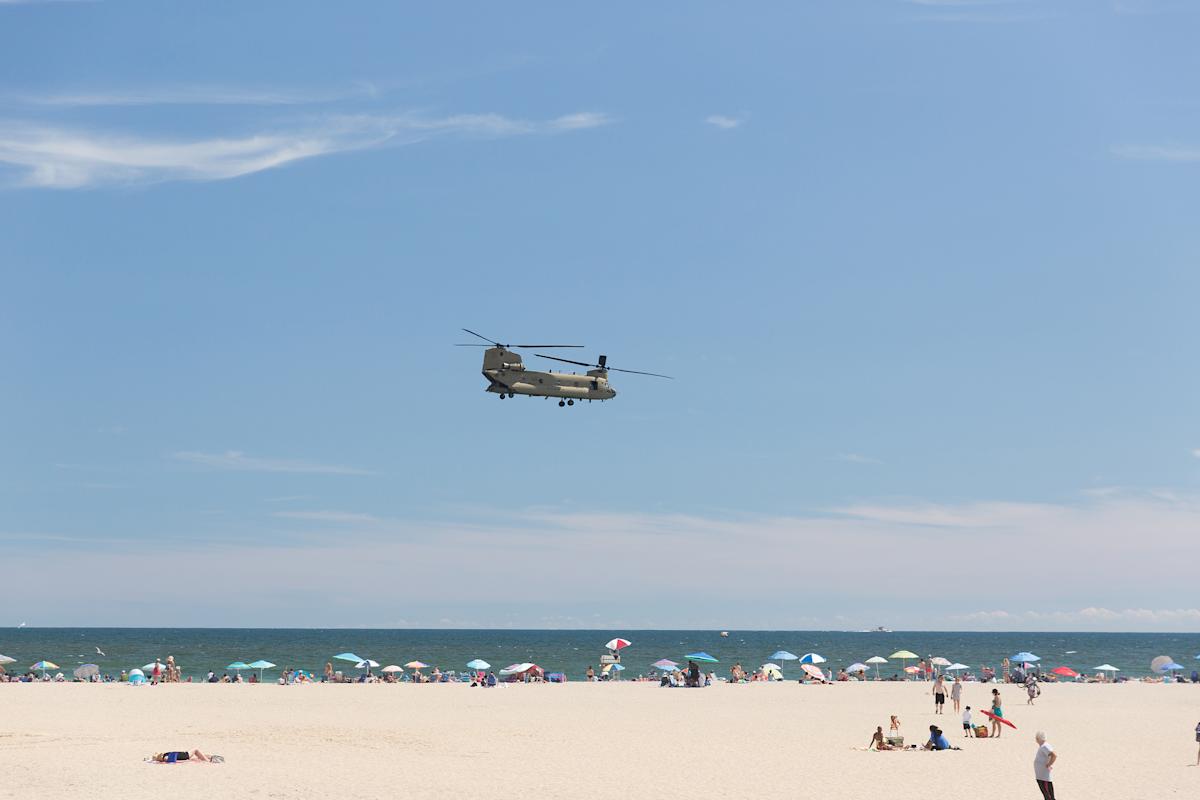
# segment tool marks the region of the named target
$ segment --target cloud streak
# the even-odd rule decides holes
[[[1123,145],[1111,147],[1111,153],[1118,158],[1133,160],[1191,163],[1200,162],[1200,147],[1192,147],[1161,145]]]
[[[213,86],[183,86],[142,89],[49,93],[43,94],[9,94],[0,98],[6,103],[56,108],[125,107],[156,105],[225,105],[288,106],[330,103],[344,100],[370,98],[378,95],[378,91],[373,85],[365,84],[360,86],[343,90],[254,88],[240,88]]]
[[[737,118],[724,115],[715,114],[706,117],[705,122],[708,124],[723,130],[729,130],[737,128],[742,124],[742,120]]]
[[[208,453],[193,451],[180,451],[171,455],[175,460],[219,470],[246,472],[351,475],[372,475],[370,471],[347,466],[324,464],[301,460],[276,458],[251,457],[240,451],[231,451],[221,453]]]
[[[528,135],[550,135],[584,130],[608,124],[611,118],[599,112],[578,112],[543,121],[520,120],[496,114],[465,114],[434,118],[411,115],[333,115],[313,124],[233,136],[184,139],[157,138],[31,123],[0,122],[0,163],[15,172],[17,186],[62,189],[75,189],[117,184],[139,184],[175,180],[209,181],[236,178],[315,157],[379,147],[409,144],[435,137],[456,135],[489,138]]]

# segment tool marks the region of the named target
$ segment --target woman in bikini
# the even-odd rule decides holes
[[[999,718],[1003,718],[1002,708],[1000,694],[998,689],[992,689],[992,706],[991,711],[995,718],[991,719],[991,736],[997,738],[1001,735],[1001,731],[1002,727]]]

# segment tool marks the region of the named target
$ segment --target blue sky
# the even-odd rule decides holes
[[[34,624],[758,627],[1200,630],[1189,565],[1200,559],[1200,385],[1196,365],[1200,179],[1200,54],[1193,41],[1200,10],[1181,2],[864,1],[769,5],[750,16],[720,4],[517,7],[488,4],[401,8],[392,4],[37,2],[0,4],[0,359],[0,540],[6,615]],[[451,347],[465,326],[502,339],[578,341],[618,366],[674,374],[676,381],[616,375],[617,401],[578,408],[484,394],[478,351]]]

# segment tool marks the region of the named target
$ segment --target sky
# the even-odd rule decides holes
[[[1196,370],[1200,179],[1200,6],[1174,0],[871,0],[765,4],[749,15],[723,3],[514,4],[7,2],[0,12],[0,625],[831,629],[1200,631],[1194,564],[1200,563],[1200,371]],[[615,401],[561,409],[551,401],[488,395],[464,327],[502,341],[576,342],[618,367],[671,374],[674,380],[614,373]]]

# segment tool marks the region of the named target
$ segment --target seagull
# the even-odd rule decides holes
[[[107,655],[97,646],[95,648],[96,653],[102,656],[103,656]]]

